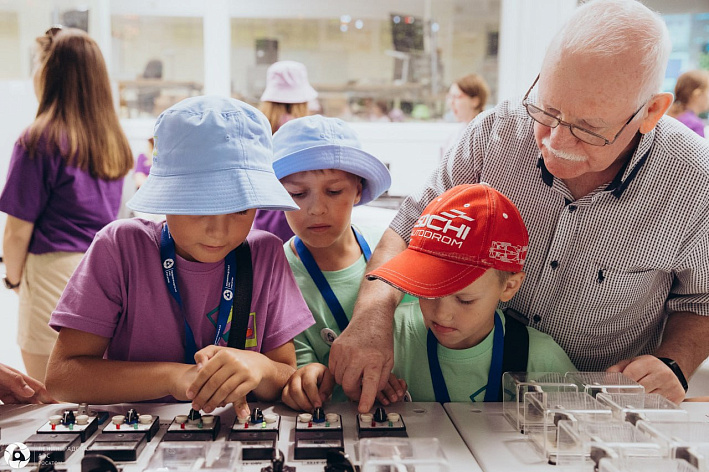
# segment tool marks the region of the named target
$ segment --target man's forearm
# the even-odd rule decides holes
[[[390,314],[390,322],[393,317],[394,310],[403,297],[403,293],[387,284],[379,280],[370,281],[365,278],[361,283],[353,315],[353,320],[365,313],[373,311]],[[366,273],[371,272],[407,248],[405,241],[393,230],[387,229],[382,237],[366,267]]]
[[[689,312],[677,312],[670,314],[663,335],[663,340],[654,355],[661,357],[667,357],[673,359],[677,362],[685,376],[689,378],[697,368],[709,355],[709,345],[706,341],[709,337],[709,316],[704,316]]]

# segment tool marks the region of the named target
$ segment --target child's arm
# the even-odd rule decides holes
[[[244,416],[248,412],[245,400],[246,395],[252,391],[262,401],[273,401],[279,398],[283,388],[295,369],[296,361],[294,345],[292,340],[264,354],[252,351],[219,346],[209,346],[199,351],[195,356],[198,367],[198,374],[186,395],[193,400],[193,408],[210,412],[221,405],[233,403],[238,415]]]
[[[294,410],[311,411],[317,407],[321,407],[324,402],[332,393],[335,384],[333,376],[327,367],[319,363],[310,363],[296,370],[290,378],[283,390],[282,401]]]
[[[110,339],[73,329],[62,328],[49,360],[46,379],[47,388],[52,395],[63,401],[79,403],[106,404],[142,401],[161,398],[170,395],[179,400],[188,400],[186,393],[188,387],[197,375],[197,366],[167,362],[133,362],[102,359]]]

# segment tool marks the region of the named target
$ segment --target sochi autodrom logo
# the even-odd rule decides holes
[[[26,467],[30,460],[30,451],[25,444],[17,442],[18,443],[12,443],[7,446],[4,452],[4,456],[5,460],[10,467],[15,469]]]

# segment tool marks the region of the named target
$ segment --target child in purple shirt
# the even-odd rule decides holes
[[[250,414],[244,397],[252,391],[259,400],[276,400],[297,363],[292,338],[314,322],[292,276],[278,237],[251,228],[256,208],[290,210],[298,208],[273,174],[270,126],[263,113],[237,100],[214,97],[193,97],[166,110],[156,121],[154,158],[149,177],[127,206],[136,211],[166,215],[166,221],[157,223],[138,219],[117,221],[100,231],[67,286],[49,323],[60,334],[49,363],[47,388],[62,400],[103,404],[152,400],[171,396],[178,400],[191,400],[193,408],[208,412],[232,402],[239,418]],[[239,297],[239,286],[249,281],[238,277],[237,255],[247,241],[253,271],[250,309],[242,314],[231,301]],[[231,346],[232,327],[245,334],[238,349]]]

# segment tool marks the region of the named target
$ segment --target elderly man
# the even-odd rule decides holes
[[[529,325],[551,335],[569,355],[579,370],[619,371],[643,384],[648,392],[657,392],[676,402],[683,400],[688,377],[709,354],[709,205],[709,145],[674,120],[663,116],[672,101],[672,94],[660,92],[670,49],[669,33],[660,17],[635,0],[596,0],[579,7],[549,45],[540,73],[521,103],[503,102],[494,110],[478,117],[430,178],[426,187],[406,200],[370,260],[370,271],[404,249],[421,210],[437,195],[460,183],[487,182],[516,203],[530,231],[530,244],[524,285],[509,305],[525,317]],[[369,410],[378,391],[385,386],[393,363],[391,319],[400,295],[381,281],[364,281],[349,327],[332,346],[329,367],[350,398],[360,398],[360,411]]]

